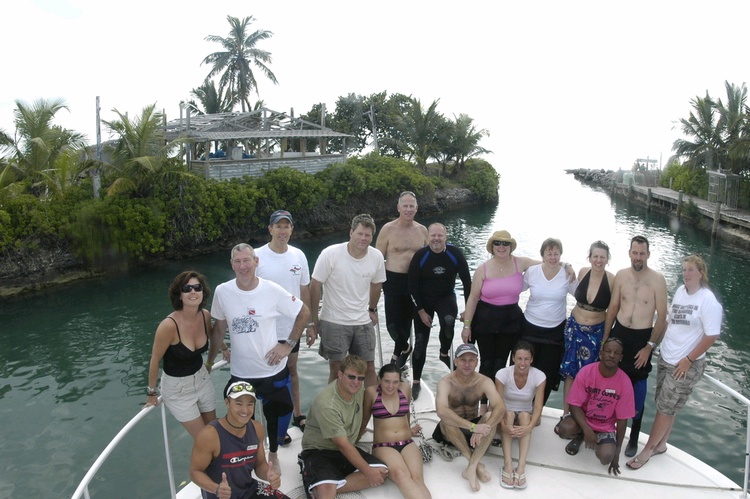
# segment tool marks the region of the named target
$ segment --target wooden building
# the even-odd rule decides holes
[[[283,113],[264,108],[244,113],[237,112],[203,115],[188,115],[167,123],[165,135],[168,141],[177,141],[184,144],[184,156],[190,170],[202,174],[207,178],[226,179],[261,175],[267,171],[286,166],[310,173],[321,171],[331,164],[343,162],[347,159],[347,138],[352,136]],[[327,150],[331,140],[336,141],[341,152],[331,153]]]

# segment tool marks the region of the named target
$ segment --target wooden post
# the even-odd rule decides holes
[[[712,227],[711,234],[712,239],[715,239],[717,234],[720,222],[721,210],[721,202],[717,202],[714,214]]]
[[[682,209],[683,199],[683,191],[681,190],[679,191],[678,192],[678,197],[676,213],[677,218],[680,219]]]
[[[653,200],[652,189],[650,188],[648,188],[647,193],[647,211],[650,211],[651,209],[651,205]]]

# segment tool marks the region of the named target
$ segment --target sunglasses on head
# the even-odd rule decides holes
[[[246,391],[254,395],[254,389],[252,385],[248,383],[240,383],[234,385],[229,388],[229,392],[232,393],[238,393],[244,391]]]
[[[359,376],[351,374],[346,374],[346,376],[349,380],[353,381],[356,380],[362,382],[365,380],[365,376]]]
[[[494,246],[511,246],[511,242],[509,241],[502,241],[496,240],[491,244]]]
[[[193,290],[196,292],[202,292],[203,288],[204,287],[200,284],[186,284],[181,287],[181,291],[184,293],[188,293],[192,291]]]

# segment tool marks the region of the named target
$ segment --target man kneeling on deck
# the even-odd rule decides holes
[[[339,493],[354,491],[382,485],[387,477],[388,470],[385,464],[375,457],[354,446],[359,437],[363,416],[364,381],[368,363],[357,355],[348,355],[340,364],[337,378],[316,395],[311,404],[302,441],[302,451],[299,456],[298,460],[306,493],[316,499],[332,499]]]
[[[619,465],[619,457],[627,425],[627,420],[635,415],[635,407],[633,387],[628,377],[618,366],[623,356],[623,346],[619,339],[609,338],[601,348],[600,361],[583,367],[575,379],[567,398],[570,408],[570,416],[560,422],[558,434],[561,438],[572,439],[565,449],[568,454],[573,455],[578,453],[581,443],[585,442],[587,448],[594,449],[597,457],[603,465],[609,465],[608,473],[616,475],[620,474]]]
[[[280,471],[267,462],[263,443],[265,438],[263,426],[252,419],[257,398],[252,385],[243,381],[238,381],[229,384],[225,390],[225,403],[227,407],[226,417],[212,421],[199,432],[195,440],[191,456],[190,469],[191,480],[201,488],[203,499],[228,499],[241,498],[253,499],[265,497],[284,499],[290,499],[277,489],[281,486]],[[253,470],[259,478],[269,481],[270,485],[257,481],[253,476]]]
[[[477,492],[480,488],[479,482],[489,482],[492,477],[480,461],[488,449],[496,432],[496,428],[505,411],[504,403],[498,393],[492,380],[476,371],[478,363],[478,350],[474,344],[461,344],[455,351],[454,359],[455,371],[440,380],[437,387],[436,408],[440,422],[436,427],[432,437],[439,442],[447,441],[455,446],[468,461],[468,465],[461,475],[469,481],[472,490]],[[479,416],[479,402],[484,396],[489,400],[491,411]]]

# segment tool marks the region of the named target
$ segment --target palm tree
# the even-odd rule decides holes
[[[212,53],[205,57],[202,64],[210,64],[212,67],[206,79],[208,80],[221,73],[219,85],[220,91],[226,91],[228,99],[233,102],[239,99],[243,112],[250,108],[249,95],[254,88],[257,94],[258,85],[252,67],[259,69],[274,85],[279,83],[267,64],[271,62],[271,53],[256,47],[259,41],[272,37],[273,33],[266,30],[257,30],[248,35],[248,27],[254,20],[252,16],[246,17],[241,21],[237,18],[232,16],[226,16],[231,27],[228,38],[213,35],[206,36],[206,40],[219,43],[224,47],[224,51]]]
[[[16,99],[15,120],[17,140],[9,141],[10,137],[6,134],[0,137],[2,145],[7,149],[8,153],[2,165],[0,185],[6,190],[22,192],[29,188],[33,194],[44,197],[57,190],[56,186],[48,183],[56,176],[55,170],[59,167],[58,160],[61,156],[70,154],[70,150],[77,150],[85,146],[85,135],[63,128],[52,123],[57,112],[67,107],[62,99],[47,100],[39,99],[30,105]],[[79,164],[74,168],[70,166],[69,158],[65,158],[66,169],[70,171],[74,169],[80,170]],[[27,187],[20,186],[19,182],[25,182]]]
[[[715,113],[716,103],[707,92],[704,98],[696,96],[691,102],[693,108],[688,119],[679,119],[679,126],[683,134],[693,140],[677,139],[673,144],[673,150],[679,156],[686,157],[685,165],[695,168],[700,168],[712,170],[722,166],[722,154],[723,144]]]
[[[115,121],[103,121],[118,138],[112,151],[112,165],[116,176],[107,190],[107,195],[132,194],[137,197],[147,197],[160,182],[170,181],[175,176],[189,174],[185,172],[177,172],[167,165],[167,154],[174,144],[165,142],[162,121],[162,114],[155,110],[155,103],[143,108],[140,116],[132,120],[117,110],[112,110],[120,117]]]
[[[201,106],[198,106],[195,100],[192,99],[186,103],[190,109],[197,114],[216,114],[220,113],[231,112],[236,102],[232,100],[229,93],[223,94],[217,89],[213,80],[206,80],[202,85],[191,90],[191,95],[197,99]]]
[[[420,168],[425,168],[428,159],[437,157],[439,153],[440,136],[448,125],[448,121],[437,110],[439,99],[436,100],[424,111],[420,100],[413,97],[399,128],[404,137],[404,147]]]
[[[489,137],[489,132],[484,129],[477,129],[473,122],[473,118],[465,114],[460,114],[451,125],[446,148],[449,157],[455,158],[455,164],[454,175],[464,168],[466,160],[481,154],[486,154],[492,152],[478,145],[485,136]]]
[[[746,124],[747,98],[747,89],[745,84],[738,86],[725,81],[725,85],[727,96],[727,101],[725,105],[720,98],[715,106],[719,115],[717,126],[722,136],[723,146],[722,156],[726,157],[726,168],[735,173],[742,171],[748,164],[745,154],[742,150],[742,143],[747,140],[745,133]]]

